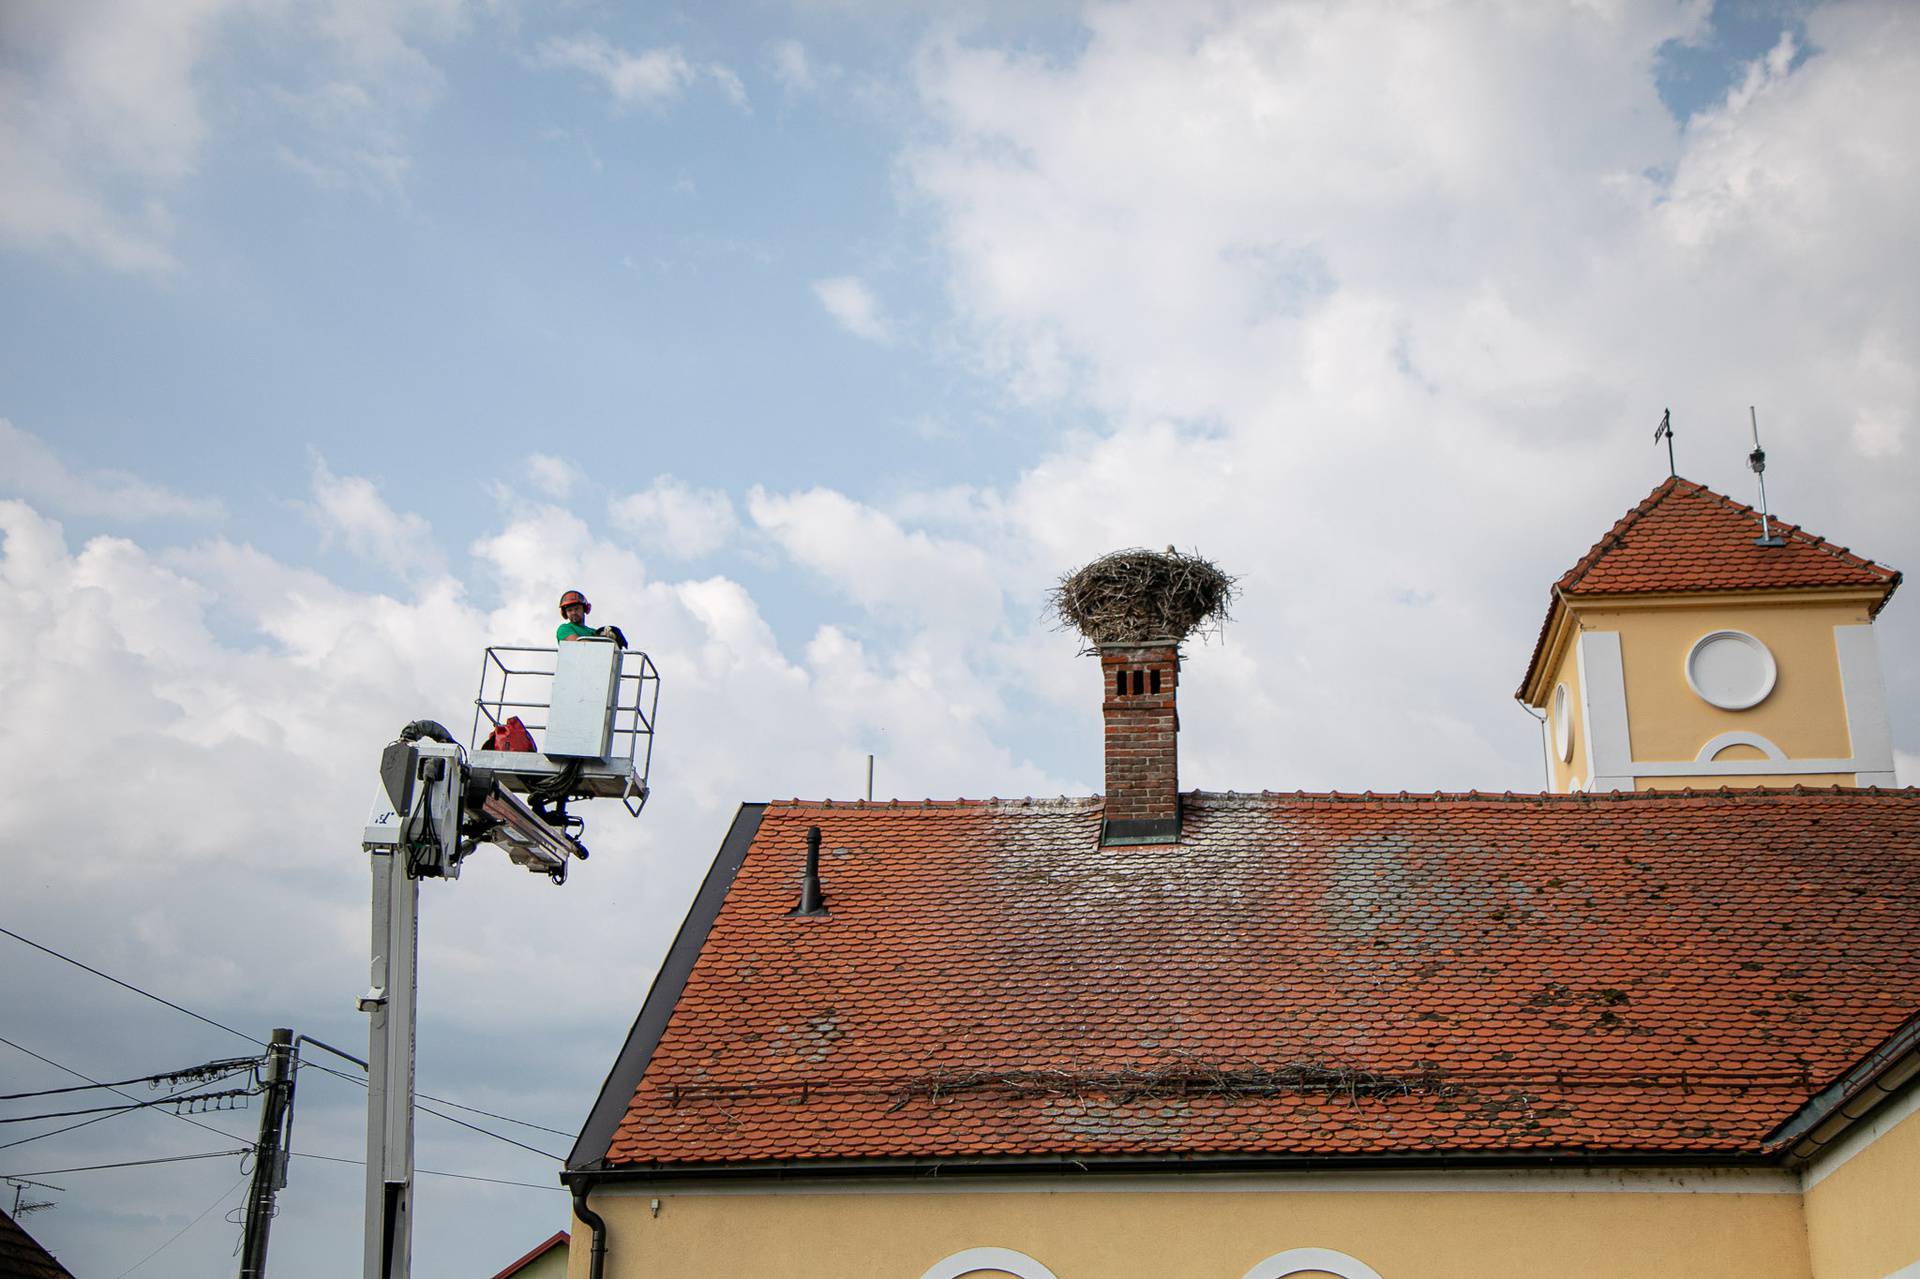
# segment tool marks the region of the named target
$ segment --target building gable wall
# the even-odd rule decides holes
[[[1814,1279],[1905,1279],[1920,1274],[1920,1088],[1913,1088],[1862,1126],[1863,1131],[1832,1159],[1813,1165],[1806,1179],[1805,1214]]]
[[[1275,1256],[1349,1257],[1352,1273],[1399,1279],[1637,1279],[1826,1279],[1811,1268],[1796,1179],[1790,1174],[1548,1172],[1449,1176],[1466,1190],[1445,1190],[1440,1175],[1315,1176],[1286,1183],[1169,1177],[1153,1190],[1049,1181],[1043,1188],[987,1187],[958,1178],[952,1187],[734,1188],[720,1193],[672,1189],[600,1190],[592,1200],[610,1232],[606,1279],[728,1279],[747,1274],[779,1274],[784,1279],[919,1279],[952,1257],[982,1248],[1030,1258],[1058,1279],[1243,1279]],[[576,1229],[572,1272],[585,1279],[587,1231]]]

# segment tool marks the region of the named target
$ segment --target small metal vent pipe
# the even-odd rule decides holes
[[[819,873],[819,859],[821,832],[819,826],[810,826],[807,831],[806,856],[801,897],[798,905],[790,914],[794,916],[825,916],[829,914],[824,902]]]

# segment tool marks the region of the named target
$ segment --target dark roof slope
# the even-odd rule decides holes
[[[0,1275],[8,1279],[73,1279],[72,1275],[4,1210],[0,1210]]]
[[[890,805],[769,804],[709,930],[605,1153],[611,1166],[894,1159],[1597,1154],[1724,1157],[1761,1154],[1767,1135],[1920,1007],[1920,791],[1795,791],[1608,796],[1188,796],[1180,846],[1098,848],[1098,800]],[[794,918],[807,825],[821,825],[827,918]]]
[[[1761,529],[1759,511],[1694,482],[1674,476],[1628,512],[1555,583],[1555,601],[1560,595],[1665,594],[1810,588],[1869,588],[1882,592],[1869,611],[1877,615],[1901,581],[1901,574],[1790,524],[1774,519],[1769,528],[1786,542],[1777,548],[1756,546]],[[1541,657],[1552,619],[1552,604],[1528,665],[1529,681]]]

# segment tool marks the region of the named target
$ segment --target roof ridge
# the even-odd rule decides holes
[[[1769,512],[1767,517],[1777,535],[1800,538],[1805,545],[1862,568],[1883,573],[1897,579],[1901,574],[1898,570],[1859,554],[1797,524],[1782,520]],[[1703,485],[1696,485],[1696,495],[1708,497],[1740,514],[1757,516],[1761,513],[1756,507]]]
[[[1460,790],[1407,791],[1275,790],[1244,791],[1192,789],[1182,792],[1183,799],[1212,805],[1223,801],[1255,806],[1277,802],[1408,804],[1465,803],[1524,804],[1666,803],[1678,800],[1728,800],[1751,802],[1783,798],[1813,798],[1843,796],[1881,796],[1895,798],[1920,798],[1920,786],[1796,786],[1651,789],[1578,792]],[[1101,806],[1102,795],[973,799],[865,800],[768,800],[768,806],[786,813],[820,811],[876,814],[1002,808],[1067,811],[1083,811]]]
[[[1185,793],[1188,798],[1207,800],[1288,801],[1348,803],[1542,803],[1582,804],[1628,802],[1664,803],[1679,799],[1728,799],[1746,802],[1773,799],[1868,795],[1920,799],[1920,786],[1800,786],[1651,789],[1600,792],[1464,791],[1377,792],[1311,791],[1210,792],[1198,790]]]
[[[1555,582],[1554,589],[1559,592],[1569,590],[1595,566],[1608,550],[1615,549],[1613,544],[1631,527],[1660,505],[1684,484],[1703,490],[1705,486],[1674,474],[1660,484],[1636,505],[1618,519],[1589,549],[1580,559]]]
[[[785,811],[818,810],[879,812],[899,812],[935,809],[1083,807],[1100,801],[1100,796],[1043,796],[967,798],[963,797],[940,799],[929,797],[917,799],[809,799],[797,797],[764,801],[770,807]]]

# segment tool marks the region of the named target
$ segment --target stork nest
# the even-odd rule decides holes
[[[1235,580],[1205,558],[1168,548],[1163,552],[1134,549],[1111,553],[1060,579],[1050,599],[1062,624],[1075,628],[1093,645],[1161,640],[1182,641],[1197,630],[1217,627],[1225,621],[1236,593]]]

